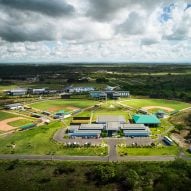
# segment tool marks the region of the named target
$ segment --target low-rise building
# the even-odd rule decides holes
[[[124,136],[129,137],[146,137],[150,136],[151,133],[149,128],[143,124],[124,124],[122,128],[121,129],[123,130]]]
[[[155,113],[155,114],[157,117],[157,118],[161,119],[159,118],[164,118],[166,114],[164,111],[160,110]]]
[[[65,91],[69,93],[83,93],[92,91],[96,90],[92,87],[69,87],[65,88]]]
[[[149,115],[137,114],[133,116],[133,122],[136,124],[143,124],[149,126],[158,126],[160,124],[160,120],[154,115]]]
[[[75,138],[76,137],[83,137],[81,138],[88,137],[86,138],[95,137],[100,137],[102,132],[108,136],[108,137],[112,136],[116,136],[119,132],[119,134],[123,133],[125,137],[146,137],[150,136],[151,132],[149,128],[143,124],[132,124],[126,123],[124,116],[101,116],[101,115],[97,117],[97,120],[95,124],[86,124],[70,125],[68,128],[69,137]]]
[[[16,88],[18,89],[14,89],[6,91],[6,94],[12,96],[22,96],[27,94],[27,89],[21,88]]]
[[[79,130],[75,131],[72,133],[67,134],[70,136],[68,137],[75,137],[90,138],[99,138],[101,134],[101,130]]]
[[[129,91],[91,91],[90,93],[90,97],[94,98],[95,99],[107,99],[105,98],[113,99],[117,99],[121,97],[129,97],[130,95]]]
[[[9,104],[4,106],[5,109],[15,110],[20,109],[24,108],[22,107],[24,106],[20,103],[17,103],[13,104]]]

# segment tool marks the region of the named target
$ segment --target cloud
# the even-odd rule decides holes
[[[22,11],[29,11],[36,12],[48,15],[53,16],[70,15],[75,11],[73,6],[67,3],[63,0],[24,0],[0,0],[0,6],[4,6]]]
[[[191,34],[191,10],[184,0],[179,0],[175,1],[169,0],[162,0],[160,1],[150,0],[71,0],[0,0],[0,61],[5,60],[53,60],[104,60],[102,61],[111,60],[129,61],[142,60],[174,60],[178,59],[187,60],[191,57],[191,48],[190,44]]]
[[[135,35],[139,34],[143,34],[145,32],[146,20],[145,16],[140,14],[137,12],[131,12],[128,17],[125,21],[126,22],[124,22],[117,27],[117,31],[121,33]]]

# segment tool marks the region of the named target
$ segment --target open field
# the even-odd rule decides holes
[[[128,106],[135,107],[135,108],[139,108],[151,106],[158,106],[170,108],[175,110],[179,110],[189,107],[191,107],[191,104],[183,102],[171,100],[159,99],[131,99],[124,101],[122,103]]]
[[[117,147],[117,151],[119,155],[124,156],[122,155],[135,156],[153,156],[170,155],[177,155],[179,151],[178,147],[176,146],[163,146],[159,147],[145,148],[133,148],[121,147]]]
[[[33,129],[21,132],[17,132],[14,134],[9,135],[5,137],[0,137],[0,153],[8,154],[12,153],[23,154],[47,154],[66,155],[90,155],[106,155],[107,151],[106,147],[100,147],[78,148],[71,148],[65,147],[61,144],[55,143],[51,140],[53,135],[55,131],[64,126],[63,125],[62,122],[58,121],[56,122],[52,122],[52,123],[48,125],[44,125],[40,127],[33,128]],[[12,144],[16,145],[14,149],[13,150]]]
[[[6,112],[0,111],[0,121],[11,118],[16,117],[18,117],[16,115],[12,114]]]
[[[68,100],[58,99],[56,100],[49,100],[35,103],[30,105],[32,107],[41,110],[46,110],[52,112],[58,111],[64,109],[62,110],[69,111],[73,111],[79,109],[81,109],[95,105],[97,102],[92,100],[88,100],[76,99]]]
[[[14,122],[18,120],[23,120],[23,118],[21,117],[16,117],[14,118],[6,119],[2,121],[0,121],[0,130],[5,132],[13,130],[17,128],[19,126],[13,126],[8,123]]]
[[[11,126],[16,127],[20,127],[27,124],[33,122],[31,120],[25,119],[21,119],[17,120],[7,123]]]
[[[117,101],[108,101],[107,103],[103,103],[99,108],[92,113],[93,117],[92,118],[93,121],[96,121],[97,116],[102,115],[120,115],[124,116],[126,120],[128,120],[132,117],[130,117],[132,113],[132,112],[126,109],[119,105]]]

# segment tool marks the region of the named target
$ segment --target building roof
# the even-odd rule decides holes
[[[17,93],[26,92],[27,90],[23,88],[19,88],[17,89],[8,90],[12,93]]]
[[[108,122],[106,126],[106,130],[110,130],[117,131],[121,128],[121,126],[120,122]]]
[[[140,134],[150,134],[150,131],[144,130],[138,130],[140,131],[134,130],[124,130],[123,133],[126,134],[137,134],[135,135]]]
[[[13,103],[15,104],[10,104],[4,106],[6,107],[18,107],[23,105],[20,103]]]
[[[121,128],[123,130],[145,130],[147,127],[143,124],[123,124]]]
[[[71,125],[67,128],[71,131],[77,131],[79,129],[80,125]]]
[[[133,116],[133,119],[136,124],[159,124],[160,122],[160,120],[154,115],[145,115],[137,114]]]
[[[78,128],[81,130],[101,130],[105,127],[104,126],[103,124],[80,124],[82,125]]]
[[[100,135],[101,134],[101,130],[87,130],[89,131],[85,130],[78,130],[73,133],[69,133],[70,136],[81,136],[79,135],[84,136],[91,136]]]
[[[96,122],[99,123],[116,122],[125,123],[126,121],[124,116],[120,116],[106,115],[100,115],[99,117],[98,115]]]

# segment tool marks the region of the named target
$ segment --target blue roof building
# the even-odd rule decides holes
[[[150,126],[156,126],[160,124],[160,120],[154,115],[147,115],[137,114],[133,116],[133,122],[136,124],[144,124]]]

